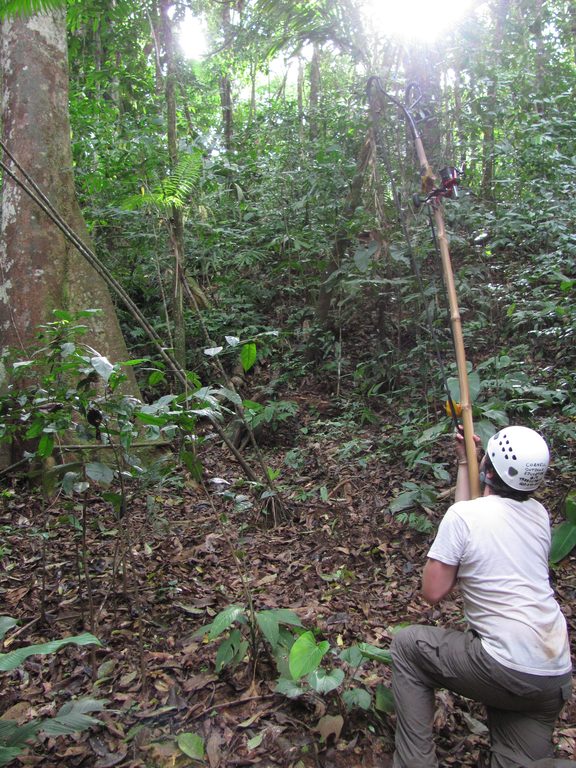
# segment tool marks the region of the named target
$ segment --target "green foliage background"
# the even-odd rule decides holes
[[[427,325],[431,322],[450,374],[452,354],[442,283],[425,212],[415,210],[410,202],[419,185],[417,167],[402,115],[390,104],[371,125],[365,96],[368,76],[378,74],[387,90],[401,99],[407,86],[416,80],[423,95],[415,110],[433,166],[465,166],[459,201],[447,201],[445,209],[469,358],[480,376],[475,417],[486,422],[485,430],[513,418],[551,427],[559,448],[570,452],[574,434],[574,290],[575,224],[574,7],[566,0],[503,0],[476,8],[455,28],[436,40],[409,44],[386,36],[357,0],[309,0],[299,3],[250,0],[239,6],[202,0],[174,4],[168,31],[154,1],[69,0],[68,13],[72,137],[78,194],[99,254],[170,347],[180,322],[185,324],[187,364],[206,383],[216,376],[203,349],[219,346],[227,333],[246,340],[269,330],[281,331],[278,339],[258,346],[258,361],[272,363],[272,373],[258,383],[270,393],[296,388],[307,375],[347,404],[348,413],[367,421],[386,411],[417,422],[419,431],[433,425],[443,411],[444,392]],[[190,306],[177,318],[173,306],[174,256],[172,236],[175,211],[183,220],[182,270],[210,298],[210,307],[199,314]],[[168,72],[166,42],[188,13],[206,20],[210,53],[190,61],[177,52],[173,69]],[[155,357],[144,331],[119,309],[127,341],[135,357]],[[175,85],[178,162],[169,154],[168,81]],[[227,132],[222,100],[228,88],[233,128]],[[63,4],[30,2],[9,5],[26,10]],[[422,272],[424,291],[420,290],[412,269],[411,254]],[[410,246],[398,219],[397,197]]]

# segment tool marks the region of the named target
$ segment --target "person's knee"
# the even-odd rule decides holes
[[[390,648],[392,658],[406,656],[406,653],[415,646],[419,636],[420,627],[417,625],[411,625],[400,630],[394,634]]]

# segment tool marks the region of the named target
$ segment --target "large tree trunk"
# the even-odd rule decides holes
[[[310,85],[309,108],[309,127],[310,139],[314,142],[318,138],[320,133],[319,124],[320,93],[321,87],[320,54],[319,45],[314,44],[312,60],[310,66]]]
[[[220,95],[222,115],[224,144],[226,151],[231,153],[233,141],[233,118],[232,85],[228,72],[222,71],[220,78]],[[225,48],[228,49],[231,44],[231,4],[230,0],[223,0],[221,14],[223,35]]]
[[[0,237],[0,344],[2,348],[17,347],[25,353],[35,338],[38,325],[50,320],[52,310],[58,308],[72,310],[99,308],[104,312],[94,321],[89,344],[114,361],[126,360],[128,355],[108,289],[101,278],[22,189],[5,174],[2,189],[2,213]],[[89,245],[88,233],[76,199],[72,165],[68,103],[68,72],[65,11],[56,11],[51,13],[7,20],[1,26],[0,62],[3,82],[2,117],[2,134],[6,146],[33,178],[63,217],[82,239]],[[0,370],[0,385],[6,377],[6,371]]]
[[[498,110],[498,74],[501,58],[502,44],[504,36],[505,22],[509,11],[510,0],[498,0],[495,10],[495,27],[493,40],[492,69],[489,75],[486,97],[486,106],[484,112],[484,118],[482,144],[483,168],[481,184],[482,195],[487,200],[495,200],[494,184],[496,165],[496,117]]]
[[[186,333],[185,326],[182,287],[180,277],[183,266],[184,244],[184,229],[182,209],[173,205],[169,224],[170,232],[170,238],[173,255],[173,283],[171,295],[171,310],[173,326],[174,354],[176,359],[182,367],[186,368]],[[170,14],[172,6],[171,0],[161,0],[161,11],[163,39],[166,67],[165,93],[167,116],[167,135],[170,166],[172,171],[177,167],[178,159],[177,115],[176,106],[176,73],[172,25]]]

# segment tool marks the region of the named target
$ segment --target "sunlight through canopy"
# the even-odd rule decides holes
[[[425,42],[436,40],[440,35],[450,31],[469,11],[473,4],[473,0],[383,0],[366,0],[364,6],[366,17],[372,20],[372,26],[374,30],[385,36]]]

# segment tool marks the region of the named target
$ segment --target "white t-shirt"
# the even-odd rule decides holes
[[[437,536],[427,556],[449,565],[458,565],[458,579],[468,623],[478,634],[487,653],[507,668],[537,675],[560,675],[572,670],[566,622],[555,599],[549,582],[548,561],[551,537],[548,515],[544,507],[534,499],[520,502],[492,495],[458,503],[449,508],[439,527]]]

